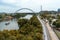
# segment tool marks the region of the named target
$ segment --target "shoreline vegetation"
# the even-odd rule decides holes
[[[33,15],[33,18],[32,16],[30,20],[26,19],[20,19],[18,20],[19,30],[9,30],[11,31],[6,30],[0,31],[0,40],[43,40],[43,30],[41,25],[39,21],[36,16],[37,15]]]

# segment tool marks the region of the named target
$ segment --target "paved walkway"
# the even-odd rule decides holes
[[[38,15],[37,17],[39,20],[43,28],[43,40],[51,40],[49,32],[44,22],[42,22],[44,21],[40,19]]]
[[[59,40],[57,36],[53,30],[50,26],[48,22],[46,24],[47,29],[48,28],[51,38],[51,40]]]

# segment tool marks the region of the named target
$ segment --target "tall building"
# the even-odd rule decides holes
[[[60,9],[58,9],[58,13],[60,13]]]

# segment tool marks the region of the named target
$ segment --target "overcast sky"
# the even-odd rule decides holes
[[[60,8],[60,0],[0,0],[0,12],[14,12],[19,9],[24,8],[28,8],[33,10],[34,11],[39,12],[41,10],[40,6],[42,5],[42,9],[44,10],[53,10],[57,11],[58,8]]]

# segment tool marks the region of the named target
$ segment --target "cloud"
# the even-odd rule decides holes
[[[12,4],[13,5],[19,6],[23,6],[26,5],[24,6],[29,5],[34,5],[35,4],[36,5],[41,4],[41,0],[1,0],[2,3]]]
[[[17,0],[1,0],[1,2],[11,4],[16,3]]]
[[[8,9],[8,7],[12,10],[14,8],[16,10],[21,8],[29,8],[37,12],[39,12],[40,11],[40,6],[42,5],[43,6],[43,10],[56,10],[57,8],[60,8],[59,4],[60,4],[60,0],[0,0],[1,3],[5,3],[0,5],[0,7],[1,5],[5,5],[3,6],[5,8],[7,6],[8,3],[8,7],[6,9]],[[12,8],[11,6],[13,6]],[[15,8],[14,6],[16,6]],[[8,11],[8,10],[7,11]]]
[[[41,2],[43,0],[7,0],[9,1],[5,0],[2,0],[3,3],[13,5],[17,6],[19,8],[29,8],[35,11],[36,11],[40,8]],[[40,10],[39,9],[39,11],[40,11]]]
[[[3,5],[0,5],[0,12],[12,13],[13,13],[17,10],[20,8],[15,7],[11,7]]]

